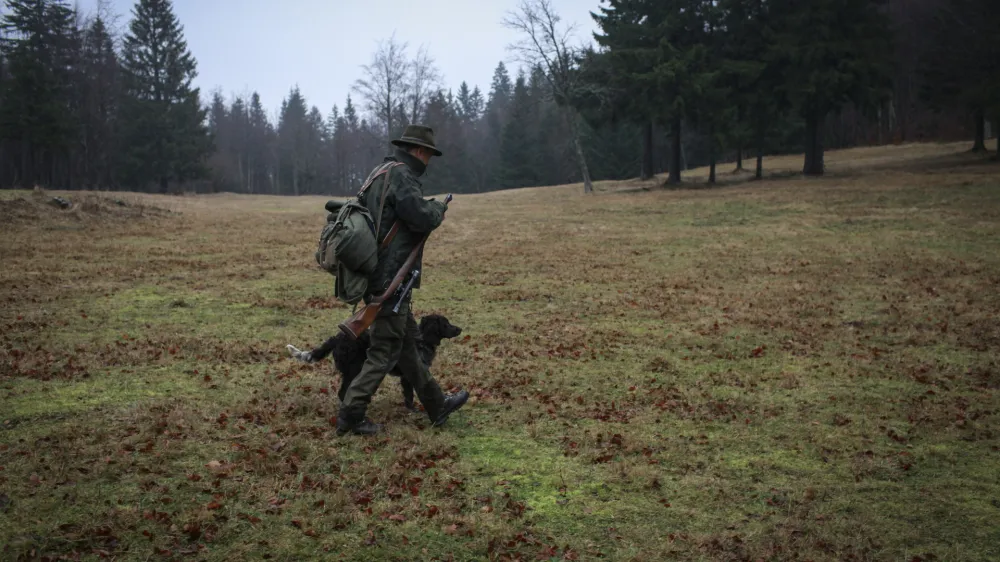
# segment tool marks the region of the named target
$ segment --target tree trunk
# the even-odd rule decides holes
[[[27,140],[22,140],[21,145],[21,168],[20,175],[22,183],[22,188],[27,189],[31,189],[34,187],[30,183],[33,179],[33,172],[30,167],[30,155],[29,148],[30,146]]]
[[[714,129],[710,129],[709,134],[710,167],[709,184],[716,184],[716,170],[717,166],[716,157],[716,148],[714,140]]]
[[[755,180],[762,180],[763,176],[763,146],[762,142],[758,142],[756,161],[755,176]]]
[[[571,110],[566,112],[567,119],[569,120],[576,153],[584,185],[584,190],[585,194],[592,193],[593,187],[590,174],[582,144],[576,114]]]
[[[975,113],[976,125],[976,134],[974,147],[972,148],[972,152],[986,152],[985,141],[985,117],[983,108],[978,108]]]
[[[824,155],[822,143],[822,116],[819,111],[811,110],[806,114],[806,134],[805,163],[803,171],[804,175],[811,176],[819,176],[824,174]]]
[[[669,160],[669,169],[668,184],[676,185],[681,183],[681,165],[682,161],[681,130],[681,117],[676,117],[673,122],[671,133],[671,156]]]
[[[238,152],[237,155],[238,172],[239,176],[239,182],[240,190],[245,192],[249,190],[248,189],[246,184],[243,165],[244,161],[243,155]]]
[[[743,154],[744,150],[743,150],[742,145],[738,150],[737,155],[736,170],[734,170],[738,172],[744,170],[743,163]]]
[[[644,145],[642,165],[641,176],[641,180],[648,180],[654,178],[653,153],[653,124],[651,120],[645,124],[644,135]]]

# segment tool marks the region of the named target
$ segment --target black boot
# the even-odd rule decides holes
[[[463,390],[455,394],[447,397],[441,406],[436,418],[433,419],[432,426],[436,427],[444,424],[447,420],[450,414],[458,410],[467,402],[469,395],[468,391]]]
[[[363,435],[367,436],[371,435],[375,435],[380,432],[383,428],[382,424],[377,424],[366,418],[360,423],[352,426],[344,425],[342,424],[342,420],[338,417],[338,423],[336,432],[338,436],[343,436],[348,433],[352,433],[356,435]]]
[[[337,436],[343,436],[349,433],[357,435],[374,435],[382,431],[383,425],[376,424],[366,417],[363,412],[346,412],[342,410],[338,415],[336,432]]]

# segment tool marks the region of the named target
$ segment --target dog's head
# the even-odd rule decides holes
[[[430,342],[436,345],[443,339],[448,339],[456,337],[462,333],[462,329],[450,323],[448,319],[442,315],[432,314],[421,318],[419,325],[419,330],[424,341]]]

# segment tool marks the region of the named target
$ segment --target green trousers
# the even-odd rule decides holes
[[[412,386],[430,419],[435,421],[445,398],[442,390],[420,358],[416,345],[419,329],[407,301],[398,313],[377,317],[370,331],[371,339],[366,361],[361,371],[348,388],[341,409],[341,416],[355,423],[363,420],[370,401],[386,376],[395,366]]]

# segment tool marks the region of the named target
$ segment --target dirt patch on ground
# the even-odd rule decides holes
[[[50,222],[77,222],[133,220],[162,217],[178,214],[176,212],[144,203],[133,197],[96,194],[95,193],[57,194],[43,190],[35,190],[29,193],[0,201],[0,224],[13,225],[36,224]]]

